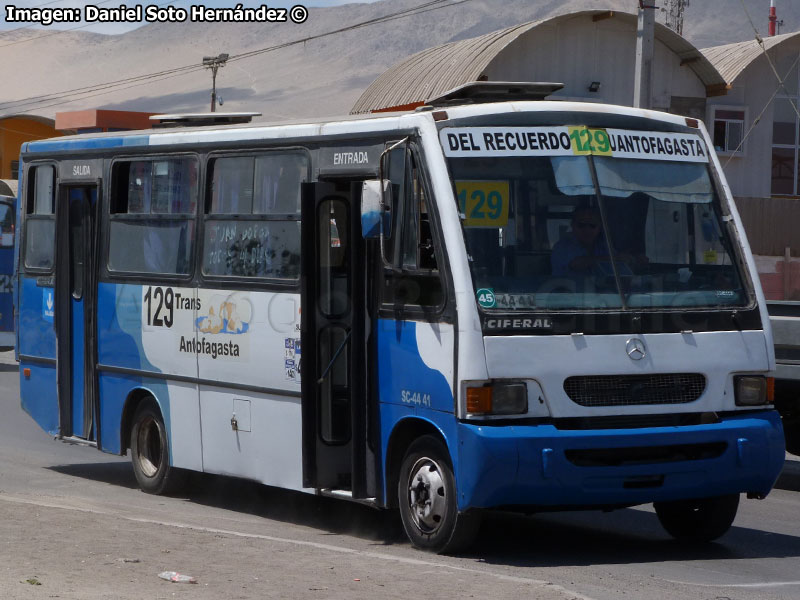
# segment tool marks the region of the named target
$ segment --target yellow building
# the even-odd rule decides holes
[[[0,117],[0,179],[18,179],[18,172],[20,149],[23,143],[63,135],[61,132],[56,131],[54,120],[32,115],[9,115]]]

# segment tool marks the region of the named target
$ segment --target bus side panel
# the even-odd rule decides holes
[[[194,337],[193,324],[196,314],[191,305],[196,292],[190,288],[170,288],[166,286],[146,286],[127,284],[101,283],[98,289],[98,346],[100,415],[103,451],[121,453],[121,422],[126,401],[134,390],[143,389],[149,392],[159,404],[169,436],[172,462],[175,466],[202,471],[202,456],[200,434],[198,387],[195,382],[168,381],[162,374],[194,379],[197,375],[197,359],[193,352],[180,351],[181,344]],[[172,302],[172,311],[168,319],[164,302],[152,302],[155,287],[161,287],[160,297],[169,289],[172,298],[177,299],[178,295],[189,300],[183,303]],[[153,325],[155,313],[158,307],[161,326]],[[150,307],[146,300],[148,292],[152,293]],[[137,372],[125,373],[117,372],[126,369]],[[155,377],[149,377],[146,372],[152,372]]]
[[[452,325],[447,324],[379,319],[377,323],[378,377],[381,431],[381,461],[384,465],[384,481],[378,484],[384,486],[385,498],[393,498],[396,493],[393,482],[386,481],[386,459],[392,434],[410,420],[417,420],[433,426],[441,435],[449,450],[455,473],[458,472],[457,424],[454,418],[453,377],[454,346]]]
[[[302,490],[302,430],[301,391],[300,296],[293,293],[214,289],[200,289],[197,293],[197,352],[204,471],[249,478],[269,485],[298,490]]]
[[[13,245],[9,247],[4,245],[0,249],[0,347],[9,347],[14,346],[14,325],[13,302],[13,271],[14,249]],[[6,237],[12,234],[2,233],[3,243],[6,243]]]
[[[54,321],[55,296],[53,287],[40,287],[35,277],[23,277],[20,293],[19,332],[19,354],[56,360],[56,351]],[[53,394],[57,391],[53,388]]]
[[[205,472],[248,478],[265,484],[293,490],[303,490],[302,471],[302,418],[300,398],[207,386],[200,387],[202,416],[203,462]],[[233,418],[236,422],[236,429],[230,424]]]
[[[378,377],[381,402],[414,406],[421,409],[430,409],[454,414],[453,383],[453,365],[454,357],[453,326],[448,324],[379,319],[377,323],[378,365]]]
[[[19,322],[20,386],[21,406],[41,428],[52,435],[59,434],[59,414],[56,373],[56,352],[55,331],[53,326],[55,297],[53,287],[39,287],[35,277],[21,277]],[[30,369],[30,375],[25,377],[25,369]]]
[[[197,400],[197,387],[194,383],[166,382],[160,379],[113,373],[99,373],[100,415],[103,451],[122,455],[121,430],[122,417],[126,401],[134,390],[143,390],[150,394],[156,401],[161,409],[169,439],[171,464],[177,467],[199,471],[203,470],[199,432],[200,422]]]
[[[124,284],[100,283],[98,293],[98,362],[101,367],[106,366],[137,370],[181,377],[197,378],[197,358],[193,350],[195,310],[191,307],[196,294],[195,289],[166,286],[148,286]],[[170,298],[170,303],[165,301],[166,296]]]
[[[59,435],[59,409],[57,395],[56,364],[44,364],[23,359],[20,362],[20,387],[21,405],[24,411],[28,413],[43,430],[54,436]],[[30,375],[26,377],[24,373],[24,369],[30,369]]]

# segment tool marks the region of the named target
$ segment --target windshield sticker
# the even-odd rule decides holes
[[[619,158],[707,163],[709,159],[707,149],[703,140],[696,134],[593,128],[582,126],[560,126],[556,127],[497,127],[443,128],[440,133],[440,140],[447,157],[562,156],[587,155],[608,156]]]
[[[507,226],[509,211],[509,181],[465,181],[461,180],[455,182],[460,211],[464,216],[464,227],[498,228]]]
[[[494,308],[496,304],[495,295],[493,289],[489,288],[484,288],[477,290],[476,294],[478,301],[479,305],[483,308]]]

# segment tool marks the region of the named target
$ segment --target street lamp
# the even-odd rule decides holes
[[[216,98],[216,78],[218,69],[226,64],[230,54],[222,53],[217,56],[209,56],[203,57],[202,64],[207,68],[211,69],[212,73],[212,82],[211,105],[211,112],[215,112]]]

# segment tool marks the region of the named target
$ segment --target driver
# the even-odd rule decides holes
[[[587,205],[582,205],[575,208],[572,214],[571,231],[556,243],[552,249],[551,260],[552,275],[557,276],[584,276],[590,274],[599,263],[608,260],[608,250],[605,238],[601,234],[601,218],[597,209]]]

